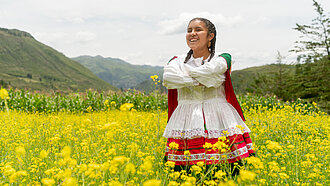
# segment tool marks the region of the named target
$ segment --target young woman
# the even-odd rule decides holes
[[[215,53],[216,31],[214,24],[208,20],[203,18],[194,18],[189,23],[186,35],[186,42],[190,49],[187,55],[173,57],[164,68],[163,83],[168,89],[168,123],[163,135],[164,137],[168,138],[165,159],[176,163],[175,171],[185,168],[203,161],[206,165],[215,164],[220,164],[226,162],[233,163],[251,155],[253,153],[252,142],[249,136],[250,129],[246,126],[244,117],[240,106],[237,100],[233,90],[230,77],[231,61],[231,57],[228,53],[218,54]],[[238,173],[235,169],[234,175]]]

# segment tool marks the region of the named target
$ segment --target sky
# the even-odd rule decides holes
[[[210,20],[215,24],[217,31],[216,52],[229,52],[234,60],[233,70],[274,63],[278,52],[285,57],[282,62],[290,64],[296,60],[296,54],[288,51],[294,48],[295,44],[301,34],[293,29],[297,23],[302,24],[310,24],[317,14],[314,9],[312,0],[211,0],[204,1],[197,0],[93,0],[0,0],[0,28],[17,29],[28,32],[37,40],[55,49],[68,57],[76,57],[82,55],[88,55],[93,56],[100,55],[104,57],[120,58],[132,64],[160,66],[164,66],[173,56],[187,53],[189,49],[186,44],[185,37],[186,30],[189,20],[195,17],[204,17]],[[330,0],[318,0],[328,16],[330,11]]]

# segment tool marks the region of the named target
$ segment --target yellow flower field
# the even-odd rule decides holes
[[[252,130],[251,135],[257,153],[257,157],[247,158],[240,176],[233,179],[224,177],[225,173],[221,171],[216,172],[212,178],[203,177],[203,163],[199,164],[192,168],[194,173],[190,176],[183,172],[173,172],[171,162],[163,163],[163,157],[166,139],[161,136],[166,125],[167,113],[129,111],[128,104],[122,111],[114,110],[93,112],[77,114],[62,112],[49,114],[39,113],[32,114],[10,110],[0,112],[0,185],[141,185],[244,185],[248,184],[263,185],[329,185],[329,129],[330,117],[322,113],[297,113],[289,105],[281,109],[266,110],[261,107],[257,110],[245,111],[248,126]]]

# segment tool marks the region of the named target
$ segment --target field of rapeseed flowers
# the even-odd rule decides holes
[[[249,184],[262,185],[329,185],[329,146],[330,116],[315,109],[308,109],[303,105],[299,104],[259,103],[250,103],[246,98],[242,105],[248,126],[252,130],[251,137],[254,143],[257,156],[246,159],[245,164],[242,168],[241,175],[235,178],[226,178],[225,173],[220,170],[210,174],[204,172],[205,165],[201,163],[192,168],[192,175],[184,172],[173,172],[171,162],[163,162],[166,139],[161,136],[167,122],[167,113],[159,105],[153,110],[144,111],[137,106],[138,102],[119,103],[107,98],[103,99],[99,107],[85,105],[79,112],[63,109],[55,112],[27,111],[23,109],[15,109],[12,104],[20,105],[21,103],[12,101],[14,95],[2,90],[0,94],[0,125],[0,185],[165,185],[245,185]]]

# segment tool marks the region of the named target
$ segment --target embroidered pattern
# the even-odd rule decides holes
[[[201,137],[214,138],[218,138],[224,136],[231,136],[237,134],[243,134],[243,133],[248,131],[249,130],[244,127],[241,128],[243,129],[241,129],[237,127],[231,127],[231,128],[219,130],[209,130],[208,129],[207,134],[204,129],[200,128],[185,130],[181,130],[179,129],[170,131],[169,134],[167,134],[164,136],[168,138],[172,138],[191,139]]]
[[[204,160],[208,161],[217,160],[221,161],[222,160],[234,159],[244,154],[248,153],[248,149],[247,146],[245,146],[232,152],[225,153],[219,154],[221,153],[217,153],[211,154],[203,153],[188,155],[182,155],[168,154],[168,160],[173,161],[199,161]],[[249,144],[250,147],[252,147],[252,144]]]

